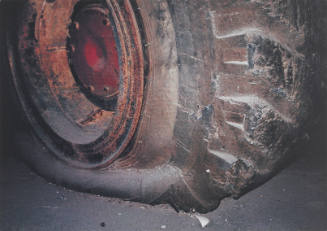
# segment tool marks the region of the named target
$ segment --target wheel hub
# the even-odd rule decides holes
[[[70,36],[71,38],[68,45],[68,49],[70,50],[71,67],[77,81],[84,90],[97,97],[105,98],[109,98],[113,96],[118,95],[119,91],[120,75],[120,66],[118,49],[120,46],[116,44],[118,39],[117,31],[115,32],[108,13],[98,5],[91,5],[78,10],[73,17],[73,22],[70,31]]]

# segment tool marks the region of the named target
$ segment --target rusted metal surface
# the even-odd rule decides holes
[[[30,96],[29,102],[45,123],[54,134],[59,149],[66,145],[71,151],[71,156],[62,156],[62,150],[56,151],[60,158],[69,159],[87,163],[86,168],[90,162],[92,167],[107,165],[115,159],[122,153],[134,134],[140,115],[142,105],[144,81],[143,70],[143,54],[141,40],[131,7],[128,3],[119,5],[114,1],[106,3],[99,1],[72,1],[67,2],[63,1],[46,2],[36,1],[28,1],[25,6],[23,16],[23,22],[17,35],[19,39],[17,50],[18,63],[12,64],[13,68],[18,68],[22,72],[17,81],[21,81],[24,86],[23,101]],[[29,77],[21,79],[24,74]]]

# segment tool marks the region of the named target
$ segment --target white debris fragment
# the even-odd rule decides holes
[[[218,150],[208,149],[209,153],[210,153],[216,156],[221,159],[222,159],[228,163],[231,164],[236,163],[234,162],[238,161],[238,158],[232,154],[219,151]]]
[[[161,228],[162,229],[166,229],[166,225],[161,225],[160,229]]]
[[[202,228],[205,228],[210,222],[211,221],[207,218],[203,216],[195,214],[194,217],[197,218],[200,223]]]
[[[206,172],[209,173],[210,173],[210,169],[207,169]]]

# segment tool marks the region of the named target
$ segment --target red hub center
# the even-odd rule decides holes
[[[107,98],[118,94],[119,90],[120,74],[120,70],[118,50],[115,34],[109,18],[103,9],[95,6],[82,9],[73,19],[70,44],[71,54],[71,65],[78,81],[84,89],[86,89],[93,95]]]

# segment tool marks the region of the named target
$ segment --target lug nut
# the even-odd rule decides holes
[[[94,88],[91,84],[89,87],[88,85],[88,89],[90,92],[94,92],[95,89]]]
[[[71,45],[70,48],[71,48],[71,52],[73,52],[74,54],[75,50],[75,46],[73,45]]]
[[[104,91],[109,92],[110,88],[107,86],[105,86],[104,89]]]
[[[103,23],[105,26],[109,26],[110,24],[109,20],[107,19],[105,19],[104,18]]]
[[[80,26],[79,22],[75,21],[74,24],[74,26],[75,30],[79,30]]]

